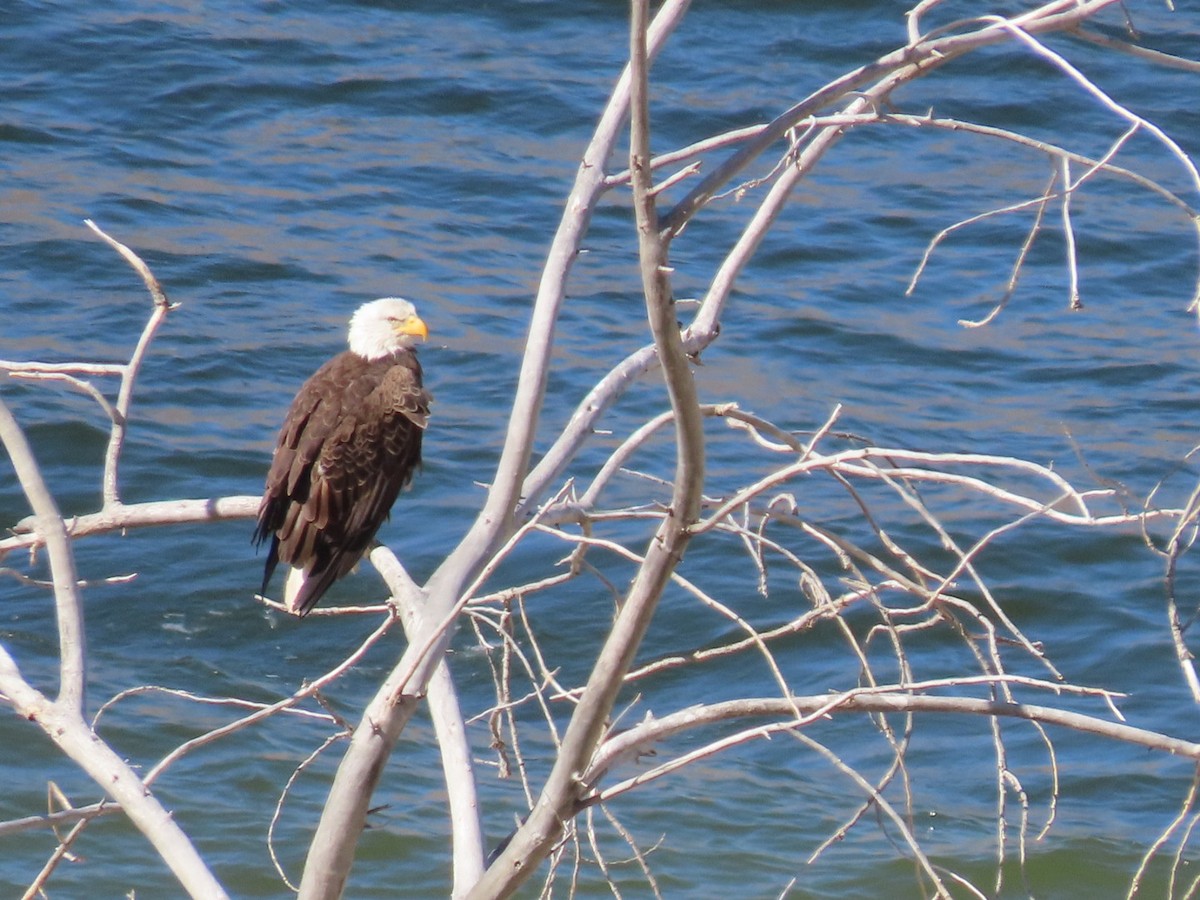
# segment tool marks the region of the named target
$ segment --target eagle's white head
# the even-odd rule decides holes
[[[425,340],[428,335],[427,325],[417,316],[413,303],[400,298],[383,298],[362,304],[351,318],[349,328],[349,346],[351,351],[368,360],[380,359],[402,350],[410,349],[419,341]]]

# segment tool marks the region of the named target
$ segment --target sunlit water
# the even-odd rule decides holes
[[[624,4],[510,2],[475,8],[427,3],[8,5],[0,17],[0,359],[125,360],[149,309],[139,282],[81,223],[88,216],[142,253],[180,307],[162,330],[140,380],[121,481],[127,501],[251,494],[260,490],[277,424],[297,384],[341,344],[345,318],[360,301],[393,293],[415,298],[434,335],[423,356],[436,404],[422,475],[381,534],[420,581],[468,527],[497,457],[537,276],[574,169],[625,53]],[[849,136],[805,185],[744,276],[697,375],[705,401],[736,401],[792,430],[814,430],[842,403],[840,426],[889,446],[1015,454],[1053,465],[1085,487],[1119,482],[1135,505],[1166,477],[1159,503],[1180,505],[1195,482],[1178,464],[1197,441],[1192,415],[1200,383],[1195,322],[1187,313],[1198,262],[1184,215],[1125,183],[1101,179],[1075,205],[1084,311],[1069,313],[1061,228],[1050,222],[1009,307],[988,329],[962,329],[998,301],[1029,220],[994,220],[950,236],[911,297],[904,291],[931,236],[961,218],[1038,194],[1051,172],[1041,155],[951,133],[875,128]],[[263,612],[252,599],[261,571],[244,522],[130,533],[78,543],[80,572],[91,580],[137,572],[135,581],[86,591],[92,705],[142,683],[271,702],[338,662],[373,626],[373,620],[292,622]],[[614,805],[626,826],[650,855],[666,896],[777,896],[794,877],[797,896],[916,896],[912,868],[868,823],[810,867],[808,854],[856,808],[857,790],[787,738],[720,756]],[[1132,694],[1122,707],[1132,723],[1192,738],[1196,725],[1165,631],[1160,563],[1134,534],[1081,534],[1035,526],[1002,541],[980,563],[1011,615],[1049,650],[1070,679]],[[889,50],[904,38],[899,5],[784,3],[698,4],[655,68],[655,148],[667,149],[721,130],[764,121],[828,79]],[[1177,811],[1189,766],[1100,741],[1057,735],[1063,795],[1050,836],[1029,848],[1031,889],[1038,896],[1120,895],[1140,856]],[[282,720],[208,748],[176,766],[157,788],[235,896],[284,896],[267,858],[266,828],[284,780],[326,736],[321,726]],[[1101,155],[1125,126],[1026,54],[1004,49],[947,69],[896,96],[901,110],[983,121]],[[601,372],[645,340],[626,198],[616,195],[597,216],[563,316],[542,446]],[[440,896],[447,888],[447,825],[432,729],[420,718],[408,730],[385,779],[351,884],[351,897]],[[994,881],[994,755],[986,729],[976,720],[920,726],[910,756],[918,834],[938,859],[987,885]],[[4,383],[65,512],[95,509],[106,430],[95,406],[82,395]],[[142,839],[116,818],[93,825],[51,883],[51,896],[177,896],[177,887]],[[1058,40],[1089,75],[1196,153],[1200,148],[1194,79]],[[27,723],[0,716],[0,819],[42,811],[47,777],[84,804],[98,795]],[[154,695],[127,700],[106,717],[103,734],[139,765],[228,718],[227,711]],[[531,612],[566,681],[581,677],[612,613],[611,595],[595,581],[538,599]],[[31,679],[53,691],[54,620],[47,595],[0,580],[0,636]],[[752,201],[724,201],[673,248],[680,297],[701,293]],[[706,699],[777,690],[754,660],[655,680],[653,707],[660,714]],[[296,877],[338,750],[298,780],[276,835],[283,862]],[[729,633],[726,623],[673,595],[661,610],[644,657],[697,648]],[[759,625],[786,620],[796,592],[757,599],[751,574],[720,582],[725,557],[694,551],[686,563]],[[853,686],[858,675],[843,652],[816,642],[788,663],[798,691]],[[0,894],[11,896],[30,882],[56,843],[46,832],[0,840]],[[1007,725],[1010,750],[1039,824],[1047,814],[1048,757],[1032,730]],[[1152,4],[1133,12],[1149,43],[1184,54],[1196,46],[1196,19]],[[329,695],[351,720],[402,646],[391,637]],[[525,802],[518,786],[480,771],[490,840],[502,839]],[[487,667],[464,633],[454,660],[466,708],[475,713],[495,700]],[[1163,149],[1139,135],[1120,159],[1184,194],[1190,185]],[[666,402],[650,378],[604,423],[619,433]],[[724,487],[748,480],[737,444],[714,449],[709,480]],[[840,720],[815,733],[858,763],[861,723]],[[0,525],[28,513],[7,464],[0,467]],[[336,590],[333,599],[375,598],[378,583],[365,574]],[[533,738],[525,748],[536,779],[547,770],[551,749]],[[647,893],[636,865],[613,870],[629,896]],[[933,639],[921,646],[923,666],[962,652]],[[564,551],[543,543],[525,559],[541,567]],[[630,855],[612,830],[599,829],[610,858]],[[482,723],[471,734],[480,759],[493,759]],[[964,528],[974,510],[947,511]]]

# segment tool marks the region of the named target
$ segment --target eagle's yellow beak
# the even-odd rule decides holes
[[[428,338],[428,329],[425,322],[418,316],[414,315],[395,324],[394,328],[398,334],[407,336],[418,337],[423,341]]]

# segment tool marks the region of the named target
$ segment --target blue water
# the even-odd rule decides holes
[[[469,526],[495,466],[539,271],[578,161],[625,53],[624,4],[505,1],[474,8],[429,2],[6,4],[0,22],[0,359],[124,361],[150,308],[139,280],[82,225],[89,217],[142,254],[179,307],[157,338],[138,387],[120,487],[127,502],[259,492],[277,426],[298,383],[342,344],[345,319],[360,301],[394,293],[415,299],[433,334],[422,356],[436,404],[423,473],[380,535],[422,581]],[[884,446],[1015,454],[1053,467],[1083,488],[1118,485],[1134,510],[1161,481],[1158,504],[1180,506],[1195,485],[1193,411],[1200,384],[1195,318],[1186,312],[1198,271],[1196,242],[1181,212],[1121,180],[1097,179],[1075,202],[1083,311],[1069,312],[1061,227],[1052,212],[1008,309],[987,329],[960,328],[997,303],[1030,218],[993,219],[950,236],[910,297],[904,291],[930,238],[955,221],[1041,192],[1051,169],[1039,153],[948,132],[876,127],[853,132],[803,185],[740,282],[697,377],[704,401],[735,401],[791,430],[813,431],[842,403],[838,427]],[[133,582],[87,589],[91,706],[140,684],[272,702],[339,662],[375,625],[374,619],[292,621],[264,612],[252,599],[261,571],[244,521],[133,532],[78,542],[78,568],[87,580],[137,573]],[[670,896],[778,896],[795,877],[794,897],[919,896],[912,867],[869,820],[811,866],[807,856],[857,808],[856,788],[790,737],[721,755],[613,804]],[[1121,706],[1130,723],[1193,739],[1198,727],[1166,631],[1161,564],[1133,530],[1076,532],[1037,522],[996,542],[979,564],[1008,613],[1072,681],[1130,693]],[[655,149],[666,150],[726,129],[762,122],[830,79],[903,41],[903,4],[860,3],[698,3],[655,68]],[[1122,896],[1141,856],[1180,808],[1191,774],[1187,763],[1056,731],[1061,796],[1053,829],[1027,851],[1034,896]],[[266,828],[285,779],[326,736],[325,726],[279,718],[185,758],[155,787],[235,896],[286,896],[267,859]],[[569,286],[539,445],[543,450],[597,377],[646,340],[627,197],[616,191],[597,214]],[[1026,53],[997,48],[898,92],[896,108],[1018,129],[1096,156],[1125,126]],[[920,719],[908,760],[917,833],[936,860],[986,886],[995,882],[995,752],[985,722]],[[348,897],[444,896],[449,868],[441,775],[431,727],[420,717],[408,728],[380,789]],[[93,402],[76,393],[4,381],[0,389],[23,423],[65,513],[95,510],[107,430]],[[49,883],[50,896],[178,896],[178,888],[144,841],[116,817],[91,826]],[[1195,155],[1200,148],[1194,77],[1058,37],[1051,44]],[[612,593],[598,578],[529,599],[529,617],[564,684],[582,679],[612,616]],[[683,571],[761,628],[781,624],[806,606],[790,569],[773,566],[766,600],[737,541],[717,538],[691,547]],[[47,779],[81,805],[100,796],[27,722],[0,716],[0,821],[44,811]],[[123,701],[103,719],[101,733],[138,766],[236,713],[152,693]],[[752,655],[646,679],[634,716],[778,688]],[[56,630],[48,594],[0,577],[0,639],[38,686],[53,692]],[[719,201],[672,248],[677,296],[700,296],[755,198]],[[828,626],[778,644],[777,655],[798,694],[855,686],[859,665]],[[737,631],[675,590],[665,597],[642,660],[710,646]],[[335,747],[297,781],[276,831],[280,856],[295,879],[339,752]],[[489,839],[501,840],[526,802],[516,780],[496,780],[487,725],[472,725]],[[1010,722],[1003,729],[1037,829],[1048,814],[1049,757],[1032,729]],[[721,425],[710,426],[710,494],[761,477],[769,463]],[[887,749],[868,721],[847,715],[811,732],[873,776],[888,765]],[[30,883],[57,843],[48,832],[0,838],[0,895],[15,896]],[[846,493],[813,479],[792,486],[805,516],[868,544],[871,539]],[[1195,12],[1129,4],[1147,44],[1187,55],[1200,35]],[[403,647],[391,636],[327,696],[352,721]],[[929,500],[964,545],[1004,520],[991,504],[930,488]],[[455,671],[468,716],[495,702],[487,662],[466,628],[456,640]],[[920,678],[974,670],[961,646],[945,628],[913,638],[910,652]],[[1168,154],[1142,134],[1119,157],[1196,205],[1195,189]],[[620,437],[666,404],[656,378],[646,377],[602,424]],[[545,576],[566,551],[545,538],[521,551],[497,586]],[[902,540],[933,554],[937,540],[875,488],[863,488]],[[523,748],[536,788],[553,754],[531,711]],[[7,463],[0,463],[0,526],[28,514]],[[330,602],[379,599],[379,581],[363,572],[332,592]],[[795,543],[836,592],[841,572],[815,543]],[[570,474],[586,481],[615,439],[599,436]],[[613,866],[625,897],[648,895],[638,866]],[[628,860],[631,851],[606,823],[596,825],[609,860]],[[592,561],[618,589],[632,570],[597,553]],[[670,474],[666,443],[636,461],[647,472]],[[1185,558],[1180,585],[1185,605],[1195,597],[1200,575]],[[612,502],[646,501],[646,486],[623,481]],[[585,868],[580,893],[607,896],[602,878]],[[1023,893],[1010,844],[1005,895]],[[663,748],[658,759],[716,736],[705,732]],[[865,608],[850,617],[861,634],[876,620]],[[1046,675],[1013,651],[1013,671]],[[1147,890],[1165,891],[1162,865]]]

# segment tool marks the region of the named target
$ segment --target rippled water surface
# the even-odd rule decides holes
[[[422,356],[436,404],[423,473],[380,535],[422,581],[469,526],[494,468],[540,268],[581,154],[625,55],[625,6],[620,3],[181,3],[7,3],[0,17],[0,359],[124,361],[150,309],[138,279],[82,225],[89,217],[142,254],[179,306],[157,338],[139,383],[121,482],[126,501],[253,494],[260,490],[278,422],[299,382],[342,344],[345,319],[360,301],[395,293],[416,299],[433,335]],[[989,328],[963,328],[999,301],[1030,218],[995,218],[949,235],[911,296],[904,292],[931,237],[960,219],[1038,195],[1052,171],[1039,153],[948,131],[872,127],[853,132],[804,184],[740,281],[697,379],[706,402],[735,401],[795,431],[815,430],[842,403],[840,426],[883,445],[1019,455],[1052,466],[1085,487],[1118,485],[1133,509],[1165,478],[1158,503],[1182,505],[1195,481],[1183,458],[1196,443],[1197,329],[1187,308],[1197,279],[1197,244],[1183,212],[1129,182],[1100,178],[1074,202],[1083,310],[1069,313],[1063,232],[1053,213],[1006,311]],[[252,601],[261,570],[245,521],[98,537],[76,545],[82,578],[138,577],[86,590],[92,704],[142,683],[271,702],[338,662],[374,625],[373,620],[281,620]],[[809,854],[856,808],[857,788],[785,737],[710,760],[614,805],[652,862],[664,896],[777,896],[796,878],[793,896],[917,896],[911,864],[870,824],[808,866]],[[1162,566],[1134,530],[1083,534],[1036,523],[998,542],[979,562],[1008,613],[1049,650],[1068,679],[1130,693],[1121,706],[1131,723],[1194,739],[1196,721],[1165,630]],[[655,67],[655,149],[665,150],[728,128],[764,122],[825,82],[903,42],[902,3],[743,2],[697,4]],[[1057,734],[1062,797],[1050,835],[1028,847],[1030,891],[1037,896],[1122,896],[1137,861],[1178,810],[1191,774],[1188,765],[1106,742]],[[156,788],[236,897],[286,896],[268,860],[265,832],[283,782],[324,737],[324,728],[301,722],[247,731],[181,762]],[[1008,47],[950,67],[896,95],[899,110],[970,119],[1102,155],[1127,125],[1030,55]],[[617,191],[598,213],[571,282],[539,445],[543,448],[596,378],[646,339],[627,198]],[[420,717],[406,732],[381,789],[348,897],[439,896],[448,891],[447,818],[432,728]],[[987,885],[995,879],[995,750],[978,720],[919,726],[909,756],[918,834],[934,857]],[[95,510],[107,429],[93,402],[77,393],[4,381],[0,388],[25,427],[64,512]],[[52,897],[178,896],[177,886],[141,838],[115,817],[92,826],[49,884]],[[1052,45],[1193,154],[1200,153],[1195,77],[1059,38]],[[48,776],[81,805],[97,794],[27,723],[0,716],[0,821],[43,811]],[[129,760],[147,765],[184,739],[227,721],[230,711],[153,694],[122,702],[101,729]],[[611,595],[598,581],[541,598],[531,614],[570,682],[583,674],[611,617]],[[53,692],[56,631],[50,601],[41,590],[0,577],[0,638],[30,678]],[[724,199],[673,248],[677,295],[699,296],[753,202]],[[757,659],[651,683],[658,714],[702,700],[777,690]],[[333,750],[297,781],[279,822],[277,848],[295,878],[339,752]],[[728,623],[674,595],[661,608],[645,658],[695,649],[730,635]],[[1035,732],[1009,725],[1004,734],[1038,826],[1046,816],[1051,764]],[[18,896],[56,846],[48,832],[0,838],[0,895]],[[1134,3],[1130,11],[1148,44],[1187,54],[1200,36],[1195,12]],[[854,662],[815,641],[786,663],[792,680],[814,692],[856,684]],[[391,637],[330,692],[330,703],[352,721],[402,646]],[[1118,159],[1196,204],[1195,188],[1172,156],[1142,132]],[[499,841],[525,807],[522,791],[484,766],[480,778],[490,841]],[[723,582],[723,598],[760,626],[785,621],[796,591],[759,598],[750,577]],[[454,661],[469,714],[495,702],[488,666],[463,633]],[[835,721],[817,731],[852,762],[883,768],[878,742],[859,748],[860,725]],[[650,377],[603,424],[620,434],[667,401]],[[738,444],[715,445],[709,481],[722,488],[749,480]],[[9,465],[0,463],[0,526],[28,514]],[[939,670],[963,652],[933,637],[915,645],[923,671]],[[719,580],[728,558],[719,550],[688,556],[688,572]],[[365,572],[335,590],[332,600],[375,599],[378,582]],[[613,869],[627,897],[649,892],[636,864]],[[552,752],[534,738],[524,748],[538,781]],[[563,548],[541,545],[511,567],[546,566]],[[965,529],[981,512],[966,502],[944,514]],[[492,761],[486,722],[471,733],[479,758]],[[630,855],[621,838],[600,828],[610,859]],[[1180,586],[1191,597],[1200,581],[1185,565]],[[586,451],[581,473],[602,458],[599,446]],[[1005,889],[1024,896],[1011,866]],[[608,892],[593,874],[583,893]]]

